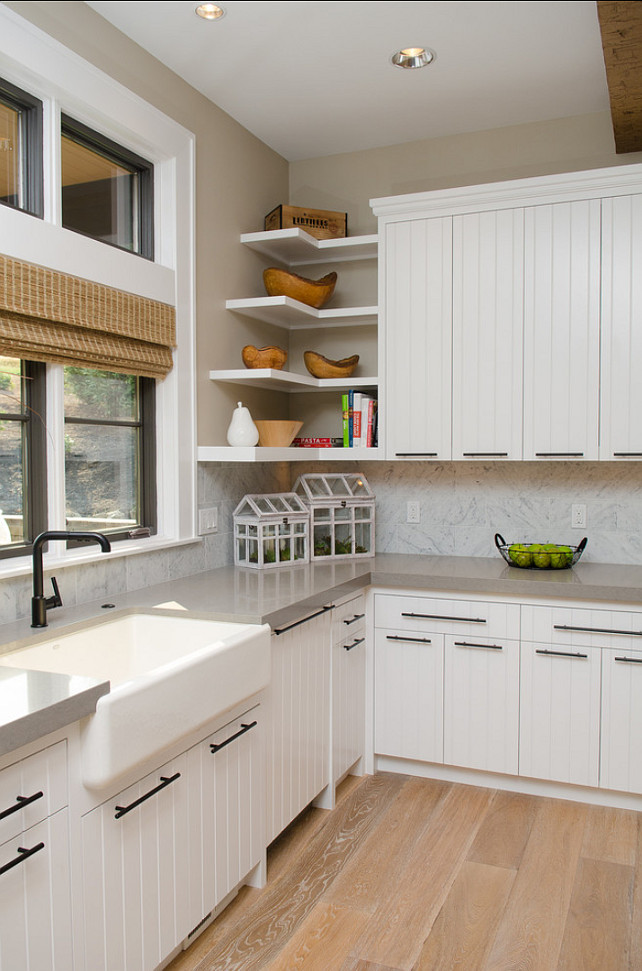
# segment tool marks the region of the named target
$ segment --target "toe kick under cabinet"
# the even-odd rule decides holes
[[[576,786],[642,794],[642,761],[639,757],[639,741],[642,736],[642,611],[586,606],[504,603],[376,593],[374,613],[374,756],[466,768]]]

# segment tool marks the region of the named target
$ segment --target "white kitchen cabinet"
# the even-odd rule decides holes
[[[522,458],[522,397],[524,221],[523,209],[516,208],[458,215],[453,218],[453,376],[452,459],[486,458],[515,460]]]
[[[268,844],[329,784],[330,690],[331,625],[329,608],[323,608],[274,630],[272,638],[272,664],[271,681],[265,693],[266,737],[266,840]]]
[[[583,200],[528,207],[525,212],[524,325],[524,459],[574,458],[596,460],[598,456],[600,285],[600,199]]]
[[[0,968],[12,971],[70,971],[74,968],[72,942],[70,865],[69,856],[68,809],[63,809],[0,846]]]
[[[375,633],[375,714],[374,745],[376,754],[430,762],[443,762],[443,665],[444,649],[443,636],[425,632],[407,632],[397,629],[377,629]]]
[[[256,706],[188,751],[188,770],[192,795],[190,802],[190,853],[191,907],[193,926],[211,912],[263,858],[265,848],[264,829],[264,771],[260,706]]]
[[[520,648],[519,641],[466,635],[458,636],[448,635],[445,639],[444,703],[444,763],[488,771],[517,774],[518,769],[519,703],[519,678]]]
[[[600,458],[607,460],[632,458],[642,459],[642,384],[639,373],[642,354],[642,193],[602,199],[602,293]]]
[[[85,964],[88,971],[151,971],[185,938],[196,922],[190,908],[189,889],[190,849],[187,759],[185,753],[85,815],[82,820],[83,890],[85,914]]]
[[[365,701],[366,645],[365,598],[361,595],[337,607],[333,616],[332,631],[332,763],[331,778],[334,785],[363,757],[365,742]]]
[[[595,787],[599,780],[601,654],[597,648],[574,648],[554,643],[522,641],[521,649],[519,771],[522,776]]]
[[[452,218],[446,217],[393,222],[385,226],[383,278],[383,321],[386,375],[385,436],[387,458],[407,460],[432,458],[451,459],[451,361],[452,339]]]
[[[609,649],[602,652],[602,719],[600,777],[600,785],[606,788],[642,794],[642,759],[640,753],[640,741],[642,737],[642,654],[626,649]]]

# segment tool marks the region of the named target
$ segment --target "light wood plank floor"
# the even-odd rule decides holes
[[[340,787],[337,807],[332,813],[309,807],[269,849],[268,882],[264,890],[245,888],[213,925],[168,967],[173,971],[451,971],[642,971],[642,814],[385,773],[359,779],[349,778]]]

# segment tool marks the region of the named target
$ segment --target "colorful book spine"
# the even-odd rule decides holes
[[[343,447],[343,439],[334,437],[306,437],[298,438],[293,439],[292,447],[307,448],[320,448]]]
[[[349,447],[353,447],[353,435],[354,427],[353,423],[354,419],[354,393],[353,389],[348,389],[348,413],[349,435]]]
[[[349,427],[349,405],[348,394],[344,393],[342,396],[342,421],[343,443],[343,448],[348,448],[350,444]]]
[[[362,393],[355,391],[353,394],[353,437],[352,441],[353,447],[360,447],[361,443],[362,427]]]

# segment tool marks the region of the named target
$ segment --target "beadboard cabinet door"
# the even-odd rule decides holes
[[[330,691],[331,626],[329,614],[324,613],[272,635],[272,670],[270,683],[265,693],[267,802],[266,809],[266,844],[270,843],[329,783]]]
[[[600,776],[600,786],[611,789],[638,793],[642,793],[642,759],[640,753],[640,741],[642,737],[642,653],[626,650],[604,649],[602,655],[602,722]]]
[[[524,333],[524,459],[598,459],[598,441],[600,325],[600,199],[558,203],[525,208]]]
[[[633,458],[642,459],[642,382],[639,377],[642,358],[642,194],[603,199],[602,205],[602,297],[600,458],[607,460]]]
[[[516,208],[454,216],[453,224],[453,459],[478,459],[517,460],[522,458],[522,396],[524,219],[523,209]]]
[[[387,458],[405,460],[436,458],[444,460],[451,458],[452,251],[452,217],[396,221],[385,227],[383,264],[385,268],[382,330],[384,335],[386,384],[385,435]]]
[[[443,762],[443,711],[444,635],[419,632],[407,632],[397,629],[376,629],[375,636],[375,754],[438,763]]]
[[[63,809],[0,845],[0,884],[0,968],[10,971],[73,971],[68,817],[68,809]]]
[[[335,785],[364,754],[365,742],[366,628],[365,619],[365,598],[361,595],[338,607],[333,618],[332,661],[332,781]]]
[[[187,935],[194,925],[189,899],[189,848],[187,755],[182,755],[85,815],[82,820],[86,969],[94,971],[152,971]],[[123,815],[119,807],[126,808],[136,804]],[[143,802],[136,802],[151,793]]]
[[[598,785],[600,732],[601,650],[594,648],[569,649],[563,646],[522,641],[521,652],[520,728],[519,774],[523,776],[594,787]]]
[[[518,769],[519,701],[519,642],[475,636],[458,636],[447,635],[445,641],[444,703],[444,763],[489,771],[516,774]]]

